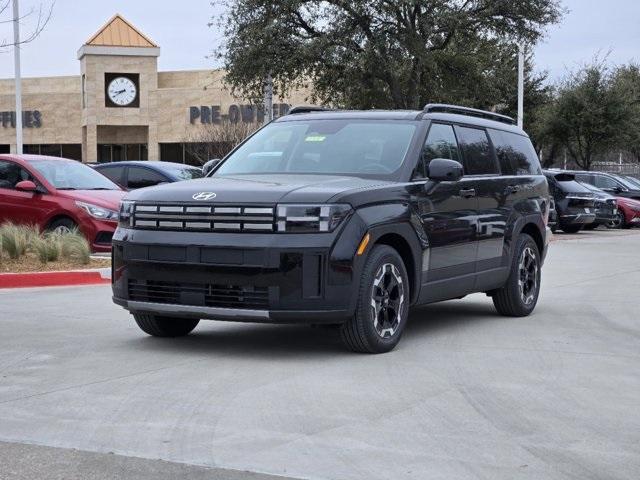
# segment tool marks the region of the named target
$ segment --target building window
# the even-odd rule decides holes
[[[209,160],[216,158],[222,158],[233,149],[234,144],[228,142],[200,143],[193,142],[189,143],[160,143],[160,160],[169,162],[184,163],[196,166],[201,166]]]
[[[131,160],[148,160],[148,149],[147,144],[98,144],[98,163],[104,163]]]
[[[23,148],[24,154],[30,154],[43,155],[57,157],[61,157],[82,161],[82,149],[81,144],[24,144]]]
[[[10,153],[10,145],[8,144],[0,144],[0,154],[6,154]]]

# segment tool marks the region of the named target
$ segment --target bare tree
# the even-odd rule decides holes
[[[206,163],[209,159],[222,158],[259,127],[259,123],[245,123],[239,122],[235,123],[225,120],[218,124],[204,125],[196,130],[187,133],[184,140],[185,152],[202,164]]]
[[[29,23],[27,34],[20,39],[18,45],[29,43],[36,39],[44,29],[51,18],[55,1],[53,0],[50,2],[40,2],[37,6],[33,6],[24,14],[20,16],[18,20],[22,26],[28,19]],[[13,16],[10,8],[11,0],[0,0],[0,25],[13,23]],[[5,38],[0,38],[0,51],[15,46],[14,42]]]

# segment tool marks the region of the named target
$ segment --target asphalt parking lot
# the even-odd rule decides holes
[[[553,244],[543,272],[543,292],[536,312],[526,319],[497,317],[490,300],[481,294],[416,310],[396,351],[376,357],[345,352],[333,331],[319,328],[203,322],[190,337],[169,340],[146,337],[125,311],[111,304],[109,287],[58,288],[0,291],[0,478],[194,478],[267,479],[271,475],[310,479],[636,479],[640,477],[640,231],[599,231],[559,237]]]

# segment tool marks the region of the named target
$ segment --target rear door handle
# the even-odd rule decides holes
[[[476,195],[476,190],[472,188],[473,189],[463,189],[459,191],[460,196],[464,198],[468,198],[475,197]]]

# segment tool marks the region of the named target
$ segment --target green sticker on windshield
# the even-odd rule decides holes
[[[313,136],[308,136],[305,138],[305,142],[321,142],[325,140],[326,138],[326,136],[318,135],[311,135]]]

